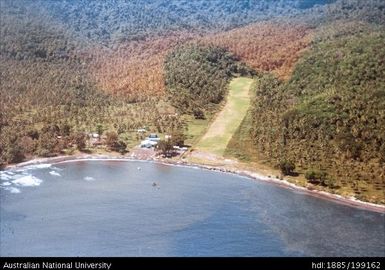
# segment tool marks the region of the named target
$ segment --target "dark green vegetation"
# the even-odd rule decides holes
[[[280,169],[283,175],[291,175],[293,174],[295,169],[295,165],[292,161],[288,160],[281,160],[279,164]]]
[[[151,36],[167,33],[173,31],[190,31],[203,32],[212,30],[218,32],[241,26],[253,22],[269,19],[275,16],[281,16],[298,13],[317,4],[335,2],[331,0],[270,0],[266,1],[254,0],[196,0],[192,1],[186,0],[135,0],[131,1],[119,0],[104,1],[70,0],[59,1],[51,0],[38,0],[36,1],[23,1],[27,8],[47,9],[50,15],[68,28],[75,35],[111,46],[116,43],[141,40]],[[8,1],[12,3],[21,1]]]
[[[358,21],[384,25],[385,23],[385,2],[382,0],[369,0],[365,1],[359,0],[340,0],[338,1],[333,1],[333,3],[329,5],[316,8],[309,11],[307,10],[297,18],[306,22],[317,26],[339,20]]]
[[[318,184],[334,189],[344,186],[354,191],[361,199],[377,201],[383,200],[382,193],[385,187],[385,163],[385,33],[383,27],[357,23],[343,23],[319,28],[314,43],[298,63],[290,80],[285,82],[270,75],[262,75],[255,86],[255,98],[253,108],[250,113],[251,127],[241,127],[242,133],[238,132],[235,139],[250,136],[257,150],[260,160],[266,160],[272,165],[278,165],[284,174],[291,174],[287,169],[288,160],[292,161],[298,172],[306,172],[306,177],[311,183]],[[234,140],[229,146],[229,153],[237,144]]]
[[[172,142],[164,140],[160,140],[156,146],[156,149],[158,152],[159,153],[165,157],[170,157],[174,151],[173,145]]]
[[[305,177],[309,182],[318,184],[327,185],[325,186],[329,185],[328,180],[328,176],[326,172],[317,170],[309,170],[305,172]]]
[[[238,61],[235,56],[223,49],[214,47],[190,46],[178,48],[168,55],[165,62],[165,75],[166,89],[172,104],[183,113],[193,113],[196,118],[204,118],[204,110],[211,108],[222,101],[227,91],[229,80],[236,75],[246,76],[255,74],[255,72]]]

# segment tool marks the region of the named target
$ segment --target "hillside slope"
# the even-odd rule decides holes
[[[333,190],[342,188],[364,200],[384,202],[385,174],[384,167],[385,155],[385,52],[383,44],[385,43],[385,32],[380,28],[368,30],[369,25],[352,24],[341,31],[330,31],[330,27],[321,29],[317,36],[317,40],[296,66],[290,81],[284,82],[270,75],[265,75],[260,78],[255,90],[255,99],[249,122],[249,133],[260,160],[266,160],[273,166],[284,160],[294,161],[298,172],[318,173],[326,176],[320,184]],[[242,139],[238,133],[238,140],[247,140],[247,136]],[[234,140],[230,148],[238,144]]]
[[[175,130],[187,132],[188,121],[202,120],[198,131],[188,134],[189,142],[196,142],[198,135],[220,106],[227,94],[227,85],[232,78],[242,75],[258,75],[252,108],[228,147],[238,146],[237,156],[252,160],[261,160],[273,166],[282,161],[294,161],[298,172],[324,179],[310,179],[314,185],[342,193],[355,194],[364,200],[383,201],[384,178],[384,45],[385,3],[381,0],[262,0],[167,1],[163,0],[129,1],[124,0],[102,1],[70,0],[0,0],[0,165],[19,161],[37,156],[49,156],[77,151],[93,151],[95,147],[83,144],[86,135],[97,131],[104,135],[111,134],[130,149],[141,140],[135,129],[146,127],[150,132],[169,133]]]

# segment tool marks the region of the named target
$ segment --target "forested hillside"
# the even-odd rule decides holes
[[[124,0],[102,1],[70,0],[0,0],[0,164],[6,164],[37,156],[48,156],[92,149],[92,145],[85,144],[88,133],[112,134],[128,150],[140,141],[135,129],[145,127],[150,131],[161,133],[186,132],[185,115],[199,119],[216,112],[227,93],[227,85],[230,79],[237,76],[252,76],[256,77],[254,104],[242,128],[244,138],[234,136],[233,140],[253,142],[247,147],[254,149],[254,160],[264,160],[273,166],[283,161],[292,162],[300,173],[308,172],[309,180],[314,182],[314,174],[328,180],[321,183],[331,188],[347,186],[365,199],[377,201],[384,186],[384,88],[384,50],[385,2],[381,0],[218,0],[208,1]],[[365,197],[369,189],[376,198]]]
[[[204,117],[204,110],[210,109],[210,105],[219,104],[223,99],[227,91],[228,83],[231,78],[235,76],[249,76],[256,75],[254,71],[238,61],[235,56],[229,53],[224,49],[213,47],[191,46],[186,47],[184,46],[176,49],[167,56],[165,63],[165,76],[166,87],[171,103],[181,111],[193,113],[197,116]]]
[[[1,25],[0,54],[1,83],[0,150],[1,163],[16,162],[32,155],[55,155],[77,143],[75,139],[82,133],[93,132],[102,125],[104,131],[115,131],[128,144],[135,143],[134,129],[145,126],[158,132],[181,127],[179,116],[171,116],[174,110],[166,100],[164,66],[166,56],[172,54],[173,48],[187,42],[196,43],[207,36],[271,17],[297,13],[302,8],[297,1],[281,1],[277,4],[270,1],[83,1],[58,1],[0,0]],[[211,81],[201,73],[199,80]],[[225,86],[223,80],[220,92],[224,93]],[[229,42],[224,37],[222,43]],[[45,144],[48,138],[52,143]]]
[[[297,19],[302,22],[306,21],[307,23],[318,26],[322,24],[328,23],[339,20],[358,21],[368,22],[368,23],[384,25],[385,23],[385,5],[384,1],[380,0],[370,0],[366,1],[356,0],[339,0],[327,5],[323,6],[319,6],[310,10],[307,10],[300,15],[302,16],[297,16]]]
[[[242,61],[251,67],[258,71],[266,71],[271,72],[284,79],[290,77],[292,70],[303,50],[307,48],[312,40],[313,29],[308,25],[301,23],[293,23],[288,21],[286,22],[260,22],[251,24],[247,26],[216,34],[207,36],[198,40],[199,43],[224,48],[233,53]]]
[[[70,31],[80,36],[84,36],[91,40],[97,41],[107,45],[112,46],[117,43],[144,39],[158,35],[176,31],[184,31],[203,32],[212,31],[217,32],[227,30],[254,22],[269,19],[276,16],[282,16],[296,13],[315,4],[322,4],[333,1],[319,0],[305,1],[301,0],[265,1],[251,0],[247,1],[239,0],[212,0],[208,1],[200,0],[191,1],[179,0],[166,1],[162,0],[142,0],[126,1],[122,0],[104,1],[70,0],[59,1],[43,0],[31,5],[46,8],[52,16],[67,26]]]
[[[320,28],[311,47],[298,62],[290,79],[285,82],[270,74],[262,76],[256,83],[254,105],[251,111],[252,123],[250,133],[259,155],[259,159],[268,160],[272,166],[289,161],[295,164],[297,171],[306,172],[310,181],[335,189],[348,186],[364,200],[374,200],[380,198],[385,185],[384,181],[385,143],[385,50],[385,33],[383,29],[360,23],[340,23],[336,25],[330,25]],[[364,194],[370,189],[372,198]]]

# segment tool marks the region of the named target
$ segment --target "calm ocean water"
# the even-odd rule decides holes
[[[385,256],[385,215],[358,209],[338,204],[263,182],[254,181],[243,177],[198,169],[170,166],[147,162],[103,161],[79,161],[52,165],[33,166],[21,169],[1,172],[0,191],[0,256],[7,256]]]

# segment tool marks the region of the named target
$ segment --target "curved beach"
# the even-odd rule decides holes
[[[102,160],[131,161],[154,162],[171,166],[179,166],[192,167],[224,173],[236,174],[237,175],[247,177],[257,181],[263,181],[268,182],[286,189],[291,189],[296,192],[301,192],[319,198],[335,202],[341,204],[370,211],[381,213],[385,213],[385,205],[371,203],[359,200],[353,197],[347,197],[322,191],[296,185],[284,179],[282,180],[272,178],[257,172],[236,169],[225,166],[216,166],[192,163],[185,161],[178,161],[158,158],[140,159],[127,156],[107,155],[97,155],[79,154],[81,155],[61,156],[46,158],[38,158],[16,164],[6,166],[5,169],[9,169],[22,167],[39,164],[55,164],[67,162],[74,162],[84,160]]]

